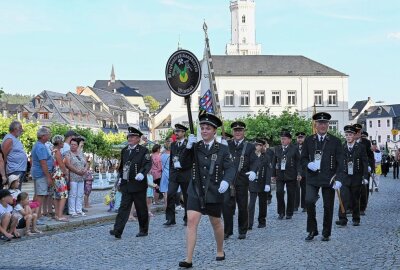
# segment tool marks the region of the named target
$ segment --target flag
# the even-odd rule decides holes
[[[211,89],[210,76],[210,72],[208,62],[208,58],[207,49],[205,48],[201,71],[202,71],[201,80],[200,98],[199,105],[199,114],[203,114],[205,112],[215,114],[215,109],[214,107],[215,105],[213,101],[213,93]]]
[[[199,105],[199,109],[200,113],[201,114],[205,112],[214,114],[214,111],[212,98],[212,94],[210,89],[208,89],[200,99]]]

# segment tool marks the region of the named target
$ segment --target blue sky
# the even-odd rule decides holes
[[[60,92],[74,91],[77,85],[93,85],[96,79],[108,79],[112,63],[115,67],[117,79],[164,79],[165,64],[170,54],[176,50],[179,38],[182,47],[192,51],[201,59],[204,47],[203,20],[208,24],[212,54],[225,54],[225,44],[230,41],[230,16],[228,0],[148,0],[144,1],[130,0],[35,0],[0,0],[0,86],[7,92],[36,94],[45,89]],[[349,75],[349,95],[350,107],[354,101],[370,97],[390,103],[400,103],[400,15],[400,0],[256,0],[257,41],[262,44],[262,53],[277,55],[303,55]]]

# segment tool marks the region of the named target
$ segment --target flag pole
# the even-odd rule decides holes
[[[203,28],[205,35],[205,40],[206,46],[204,54],[205,54],[204,57],[203,61],[207,61],[207,63],[209,71],[209,77],[210,87],[212,94],[212,100],[215,105],[214,107],[216,111],[216,115],[222,120],[222,114],[220,106],[219,100],[216,83],[214,71],[212,59],[209,43],[208,33],[207,32],[208,28],[206,23],[205,20],[203,24]],[[221,134],[223,138],[225,137],[225,133],[224,126],[223,124],[221,127]]]

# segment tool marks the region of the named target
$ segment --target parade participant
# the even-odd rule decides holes
[[[373,140],[372,143],[372,150],[374,154],[375,170],[374,182],[372,186],[373,190],[378,192],[378,189],[380,180],[380,176],[382,173],[382,168],[381,164],[382,160],[382,153],[378,148],[376,140]]]
[[[345,210],[351,202],[352,208],[352,216],[353,226],[360,226],[360,198],[363,187],[361,185],[368,185],[368,160],[366,150],[363,144],[356,142],[356,138],[355,134],[359,131],[352,125],[346,125],[344,129],[346,141],[343,145],[344,161],[344,177],[342,178],[341,197]],[[342,212],[339,207],[339,219],[335,223],[340,226],[347,226],[347,220],[346,211]]]
[[[302,171],[301,168],[300,155],[296,147],[291,144],[292,135],[286,130],[282,130],[280,135],[281,137],[281,146],[276,147],[275,152],[275,156],[272,163],[274,169],[272,173],[273,178],[276,180],[276,189],[277,205],[278,219],[283,219],[286,213],[286,219],[291,219],[293,215],[295,194],[296,190],[297,182],[301,180],[301,175]],[[285,208],[285,193],[284,189],[286,185],[287,197],[287,203]]]
[[[264,146],[265,150],[265,154],[268,155],[272,166],[272,161],[274,157],[275,154],[274,151],[271,149],[272,141],[273,143],[272,138],[264,138],[265,142],[266,142]],[[272,200],[272,192],[271,189],[268,193],[267,191],[267,205],[271,204]]]
[[[364,132],[360,131],[362,130],[362,126],[359,124],[355,124],[352,126],[354,126],[357,132],[354,136],[357,143],[360,143],[365,146],[367,156],[368,160],[368,171],[369,175],[367,179],[370,179],[370,175],[374,167],[374,155],[371,149],[371,142],[367,139],[368,135],[368,133],[364,131]],[[361,186],[360,207],[360,215],[365,215],[366,208],[367,208],[369,192],[369,184],[364,184]],[[361,135],[364,134],[364,136]]]
[[[313,119],[315,122],[316,134],[309,136],[305,139],[301,156],[303,166],[307,167],[306,180],[306,197],[307,219],[307,231],[309,234],[305,240],[310,241],[314,239],[318,234],[318,230],[316,216],[316,203],[319,197],[318,193],[321,187],[323,200],[324,209],[322,239],[324,241],[329,241],[331,233],[334,204],[335,189],[341,188],[341,180],[343,176],[343,148],[339,139],[332,135],[327,133],[331,116],[328,112],[320,112],[313,115]],[[332,186],[331,179],[336,175],[336,180]]]
[[[244,139],[246,124],[240,121],[235,121],[231,125],[233,132],[234,139],[228,142],[229,150],[233,157],[234,165],[236,172],[236,174],[232,184],[230,192],[225,194],[224,206],[223,209],[224,229],[225,233],[224,238],[227,239],[233,234],[233,217],[235,210],[235,205],[237,202],[238,210],[238,221],[239,239],[245,239],[248,227],[248,191],[249,181],[255,181],[259,160],[255,153],[255,146],[249,142],[246,142]]]
[[[187,216],[188,214],[187,239],[187,258],[179,263],[179,267],[191,268],[194,248],[196,243],[198,226],[202,214],[209,216],[210,222],[213,228],[215,238],[217,245],[217,253],[216,260],[221,261],[225,259],[225,255],[223,245],[224,230],[221,218],[222,207],[224,198],[223,195],[228,189],[230,184],[234,179],[235,171],[228,147],[220,143],[215,140],[216,131],[222,124],[221,120],[213,114],[204,113],[199,116],[199,120],[202,140],[196,144],[196,138],[194,134],[189,135],[188,141],[182,154],[185,158],[181,160],[182,167],[193,165],[191,178],[188,189]]]
[[[128,220],[130,211],[133,203],[135,206],[139,223],[139,232],[135,237],[142,237],[148,235],[149,218],[146,200],[147,189],[148,185],[146,177],[150,170],[151,166],[150,155],[148,149],[138,144],[143,133],[135,128],[129,126],[127,138],[128,145],[121,150],[121,160],[119,170],[119,188],[122,194],[121,202],[115,222],[114,227],[110,232],[115,238],[120,239],[126,224]]]
[[[187,139],[185,139],[185,132],[189,129],[181,124],[176,124],[174,132],[176,136],[176,141],[171,144],[171,151],[169,161],[169,178],[167,198],[166,219],[165,226],[168,226],[176,224],[175,217],[175,203],[177,199],[177,194],[179,186],[183,195],[183,200],[185,213],[183,219],[185,227],[187,224],[187,191],[191,173],[192,164],[188,164],[188,166],[182,166],[182,160],[186,158],[182,154],[183,149],[185,149],[187,144]]]
[[[306,212],[305,202],[306,186],[306,180],[305,176],[306,172],[305,168],[302,167],[301,180],[297,182],[295,197],[295,202],[294,211],[298,211],[299,206],[300,207],[302,208],[302,212]],[[306,134],[303,132],[298,132],[295,134],[297,138],[297,142],[296,146],[300,156],[301,156],[302,149]]]
[[[396,178],[399,179],[399,172],[400,156],[400,149],[397,149],[394,154],[393,167],[393,178],[396,179]]]
[[[254,220],[255,206],[257,198],[258,196],[259,207],[258,228],[262,228],[266,227],[267,207],[267,193],[271,190],[270,186],[271,182],[272,168],[272,160],[269,155],[266,154],[265,146],[266,142],[261,139],[256,139],[255,145],[256,149],[256,154],[260,161],[260,169],[258,170],[257,177],[255,181],[249,183],[250,198],[249,207],[249,225],[248,229],[252,230]]]

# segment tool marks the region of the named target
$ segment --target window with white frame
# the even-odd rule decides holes
[[[378,122],[378,127],[381,127],[381,121],[380,120],[376,121]]]
[[[323,91],[321,90],[315,90],[314,93],[314,104],[317,106],[323,106]]]
[[[256,93],[256,105],[261,106],[265,105],[265,91],[263,90],[257,90]]]
[[[296,105],[296,91],[294,90],[288,90],[288,97],[287,104],[290,105]]]
[[[387,142],[390,142],[390,135],[387,135]]]
[[[338,121],[334,121],[336,120],[333,121],[329,121],[329,130],[332,131],[337,131],[338,129]]]
[[[393,137],[393,141],[396,141],[396,135],[392,135]]]
[[[281,103],[280,91],[275,90],[277,91],[272,91],[272,105],[280,105]]]
[[[249,106],[250,102],[250,91],[241,91],[240,102],[240,106]]]
[[[369,127],[372,128],[372,120],[369,120]]]
[[[225,91],[224,101],[224,105],[227,106],[234,106],[234,91]]]
[[[338,105],[337,98],[337,91],[335,90],[329,90],[328,93],[328,106],[336,106]]]
[[[381,143],[381,135],[378,135],[378,143]]]
[[[390,119],[387,119],[387,127],[390,127]]]

